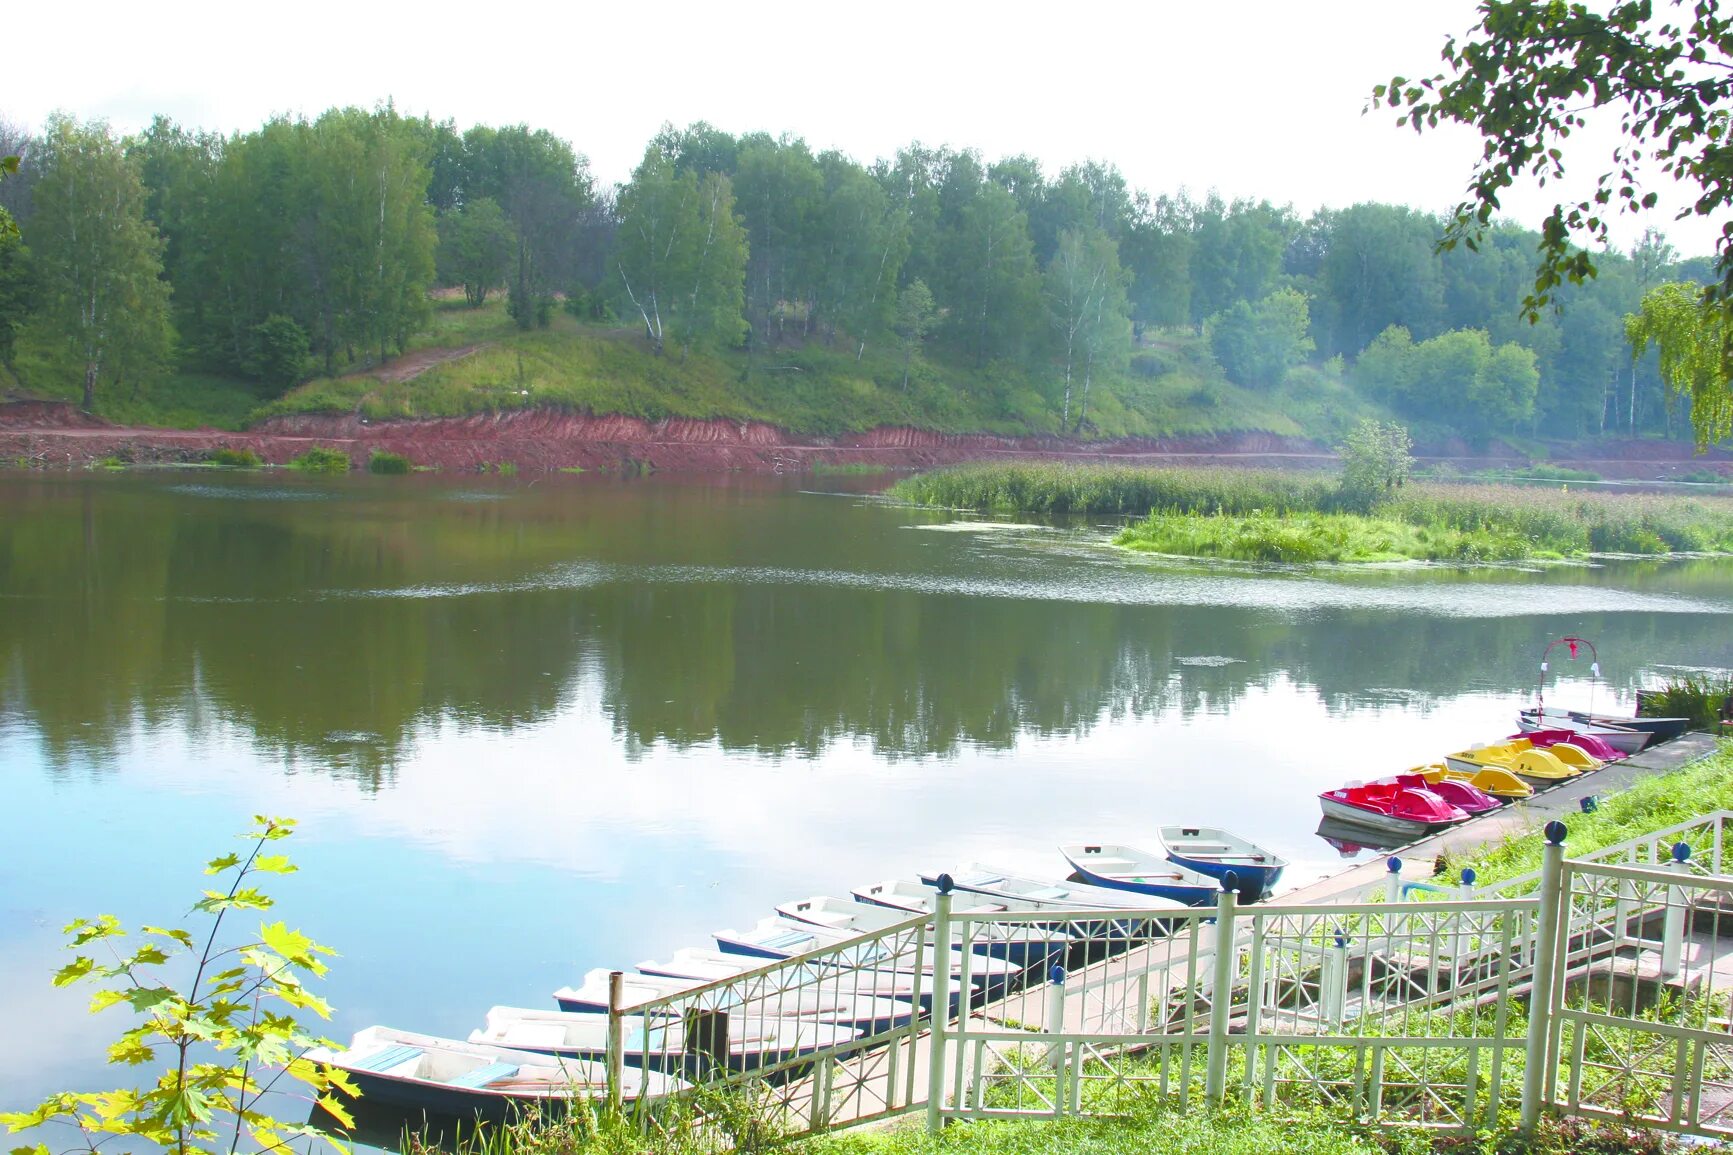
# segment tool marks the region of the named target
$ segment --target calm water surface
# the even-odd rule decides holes
[[[341,951],[327,985],[338,1038],[373,1022],[463,1036],[495,1002],[534,1006],[593,966],[627,966],[759,918],[777,901],[976,858],[1058,873],[1057,842],[1089,839],[1149,844],[1164,821],[1224,823],[1292,857],[1296,882],[1340,867],[1338,852],[1315,836],[1318,790],[1390,772],[1509,729],[1546,640],[1571,631],[1597,640],[1607,681],[1592,688],[1579,662],[1548,699],[1604,705],[1680,668],[1733,667],[1733,564],[1696,560],[1524,569],[1259,570],[1129,558],[1105,546],[1106,528],[1001,526],[768,480],[287,479],[184,472],[158,475],[0,475],[0,1019],[33,1046],[0,1049],[0,1109],[64,1087],[109,1085],[99,1048],[120,1025],[84,1016],[85,993],[50,991],[64,922],[108,910],[129,923],[172,920],[198,896],[202,866],[259,812],[299,817],[298,875],[279,883],[280,915]]]

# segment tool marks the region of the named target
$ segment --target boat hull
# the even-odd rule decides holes
[[[1331,798],[1321,797],[1320,802],[1324,815],[1334,821],[1410,841],[1437,830],[1445,829],[1454,823],[1431,823],[1398,817],[1350,805]]]
[[[1652,742],[1653,736],[1646,732],[1622,728],[1583,723],[1567,715],[1555,715],[1551,713],[1539,717],[1532,711],[1524,711],[1518,715],[1519,729],[1525,733],[1538,730],[1559,729],[1579,730],[1599,738],[1627,756],[1638,753]]]
[[[1222,881],[1231,872],[1234,876],[1235,890],[1243,902],[1255,902],[1273,891],[1287,864],[1285,860],[1265,852],[1251,854],[1262,849],[1246,844],[1246,853],[1201,854],[1186,845],[1186,841],[1199,835],[1220,833],[1223,837],[1243,842],[1233,836],[1206,827],[1164,827],[1159,835],[1166,858],[1175,864]],[[1258,857],[1269,861],[1254,861]]]

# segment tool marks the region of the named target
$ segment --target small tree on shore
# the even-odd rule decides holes
[[[1411,453],[1412,442],[1406,428],[1395,422],[1386,423],[1368,419],[1360,422],[1337,449],[1343,464],[1341,490],[1350,505],[1368,508],[1403,485],[1409,478],[1413,464]]]
[[[266,851],[293,831],[291,820],[259,817],[245,838],[252,844],[246,854],[227,853],[208,863],[206,875],[230,877],[227,888],[206,890],[193,909],[207,918],[196,932],[180,927],[140,927],[131,950],[126,947],[127,932],[112,914],[75,920],[65,928],[74,958],[53,976],[56,988],[93,980],[100,985],[90,1001],[92,1014],[125,1005],[135,1020],[108,1049],[109,1063],[132,1068],[167,1060],[142,1086],[107,1091],[54,1093],[30,1111],[0,1113],[0,1128],[16,1132],[58,1125],[76,1128],[82,1147],[94,1153],[117,1135],[123,1151],[149,1146],[178,1155],[236,1149],[243,1144],[271,1153],[298,1139],[321,1140],[344,1152],[348,1146],[313,1126],[275,1118],[261,1110],[266,1094],[291,1082],[346,1127],[354,1124],[342,1098],[356,1094],[348,1075],[305,1059],[307,1049],[323,1041],[306,1032],[294,1015],[303,1010],[328,1019],[329,1006],[305,986],[305,978],[323,976],[331,951],[280,922],[260,924],[256,937],[228,943],[221,934],[228,914],[271,909],[272,900],[255,885],[257,875],[291,873],[296,869],[286,856]],[[15,1155],[51,1155],[47,1143],[15,1148]]]

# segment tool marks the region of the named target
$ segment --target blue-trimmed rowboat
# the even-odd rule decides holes
[[[778,905],[777,910],[785,918],[860,932],[882,930],[919,914],[931,915],[936,891],[911,880],[892,880],[852,891],[853,902],[826,896],[815,896]],[[976,954],[1003,959],[1023,970],[1060,960],[1071,940],[1067,934],[1031,924],[1000,924],[979,921],[971,930],[972,948]],[[1006,908],[1002,905],[983,903],[970,909],[970,913],[989,913]]]
[[[707,1017],[706,1040],[699,1042],[700,1029],[672,1016],[623,1016],[622,1057],[625,1066],[665,1073],[701,1074],[721,1062],[725,1047],[727,1069],[738,1072],[754,1070],[848,1043],[859,1037],[857,1029],[829,1024],[718,1011]],[[495,1006],[487,1013],[485,1026],[471,1033],[470,1043],[601,1063],[606,1057],[608,1018],[604,1015]]]
[[[1179,826],[1164,826],[1159,828],[1158,834],[1168,861],[1223,881],[1231,871],[1235,877],[1235,888],[1242,901],[1255,902],[1271,893],[1288,863],[1282,858],[1245,839],[1219,828]]]
[[[602,1098],[606,1092],[605,1068],[601,1063],[471,1043],[374,1026],[356,1033],[347,1049],[311,1048],[304,1057],[350,1073],[365,1102],[408,1111],[494,1122],[507,1121],[531,1103],[544,1114],[562,1112],[574,1097]],[[624,1101],[673,1094],[688,1088],[683,1081],[661,1073],[630,1071],[622,1089]]]
[[[721,952],[773,959],[789,958],[821,950],[839,951],[836,964],[845,974],[879,970],[905,971],[915,968],[915,954],[912,948],[899,952],[881,942],[870,940],[867,933],[842,931],[778,917],[767,917],[748,930],[724,929],[712,934]],[[1020,971],[1005,959],[976,957],[968,962],[972,979],[989,997],[1001,992]],[[964,961],[954,943],[947,953],[950,976],[959,979]],[[933,973],[934,960],[930,949],[924,953],[920,969],[929,976]]]
[[[1221,880],[1142,850],[1115,844],[1074,844],[1060,847],[1060,851],[1084,882],[1103,888],[1157,896],[1195,907],[1213,904],[1222,889]]]
[[[710,985],[702,980],[631,974],[622,974],[622,1006],[636,1014],[681,1015],[690,1006],[724,1010],[750,1017],[809,1021],[847,1027],[871,1035],[908,1024],[915,1011],[910,1001],[837,989],[837,982],[803,983],[785,990],[769,990],[757,997],[743,998],[724,988],[708,991],[687,1003],[663,1004],[645,1011],[640,1004],[680,996]],[[561,1011],[588,1014],[607,1014],[609,970],[599,969],[588,972],[581,988],[565,987],[553,995]]]
[[[1098,920],[1056,919],[1044,925],[1060,927],[1075,938],[1073,952],[1090,958],[1104,951],[1111,953],[1167,933],[1167,922],[1158,914],[1188,909],[1173,900],[1079,884],[1032,878],[992,866],[972,862],[947,875],[954,890],[1000,900],[1007,899],[1033,904],[1032,909],[1060,913],[1093,910],[1124,911],[1134,909],[1151,912],[1148,917],[1117,917]],[[929,886],[940,886],[941,874],[921,874],[920,879]]]

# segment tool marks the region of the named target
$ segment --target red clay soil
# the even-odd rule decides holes
[[[1317,468],[1334,461],[1329,449],[1306,440],[1254,433],[1201,437],[1081,441],[1053,436],[1027,437],[938,433],[903,427],[886,427],[834,437],[798,435],[764,423],[687,419],[652,422],[630,417],[538,409],[455,418],[371,422],[354,415],[308,415],[270,419],[244,432],[182,431],[111,426],[60,403],[22,402],[0,405],[0,464],[79,465],[112,457],[137,462],[199,461],[218,448],[250,449],[267,463],[282,464],[315,445],[343,450],[360,465],[374,449],[401,454],[415,463],[458,472],[509,462],[522,472],[578,467],[586,469],[781,473],[809,471],[816,463],[925,468],[968,460],[1029,459],[1146,464],[1159,462]],[[1721,451],[1695,458],[1687,444],[1634,442],[1550,447],[1546,459],[1616,477],[1647,477],[1708,466],[1733,474],[1733,456]],[[1464,470],[1520,463],[1518,456],[1472,456],[1455,446],[1441,446],[1421,459],[1452,462]]]

